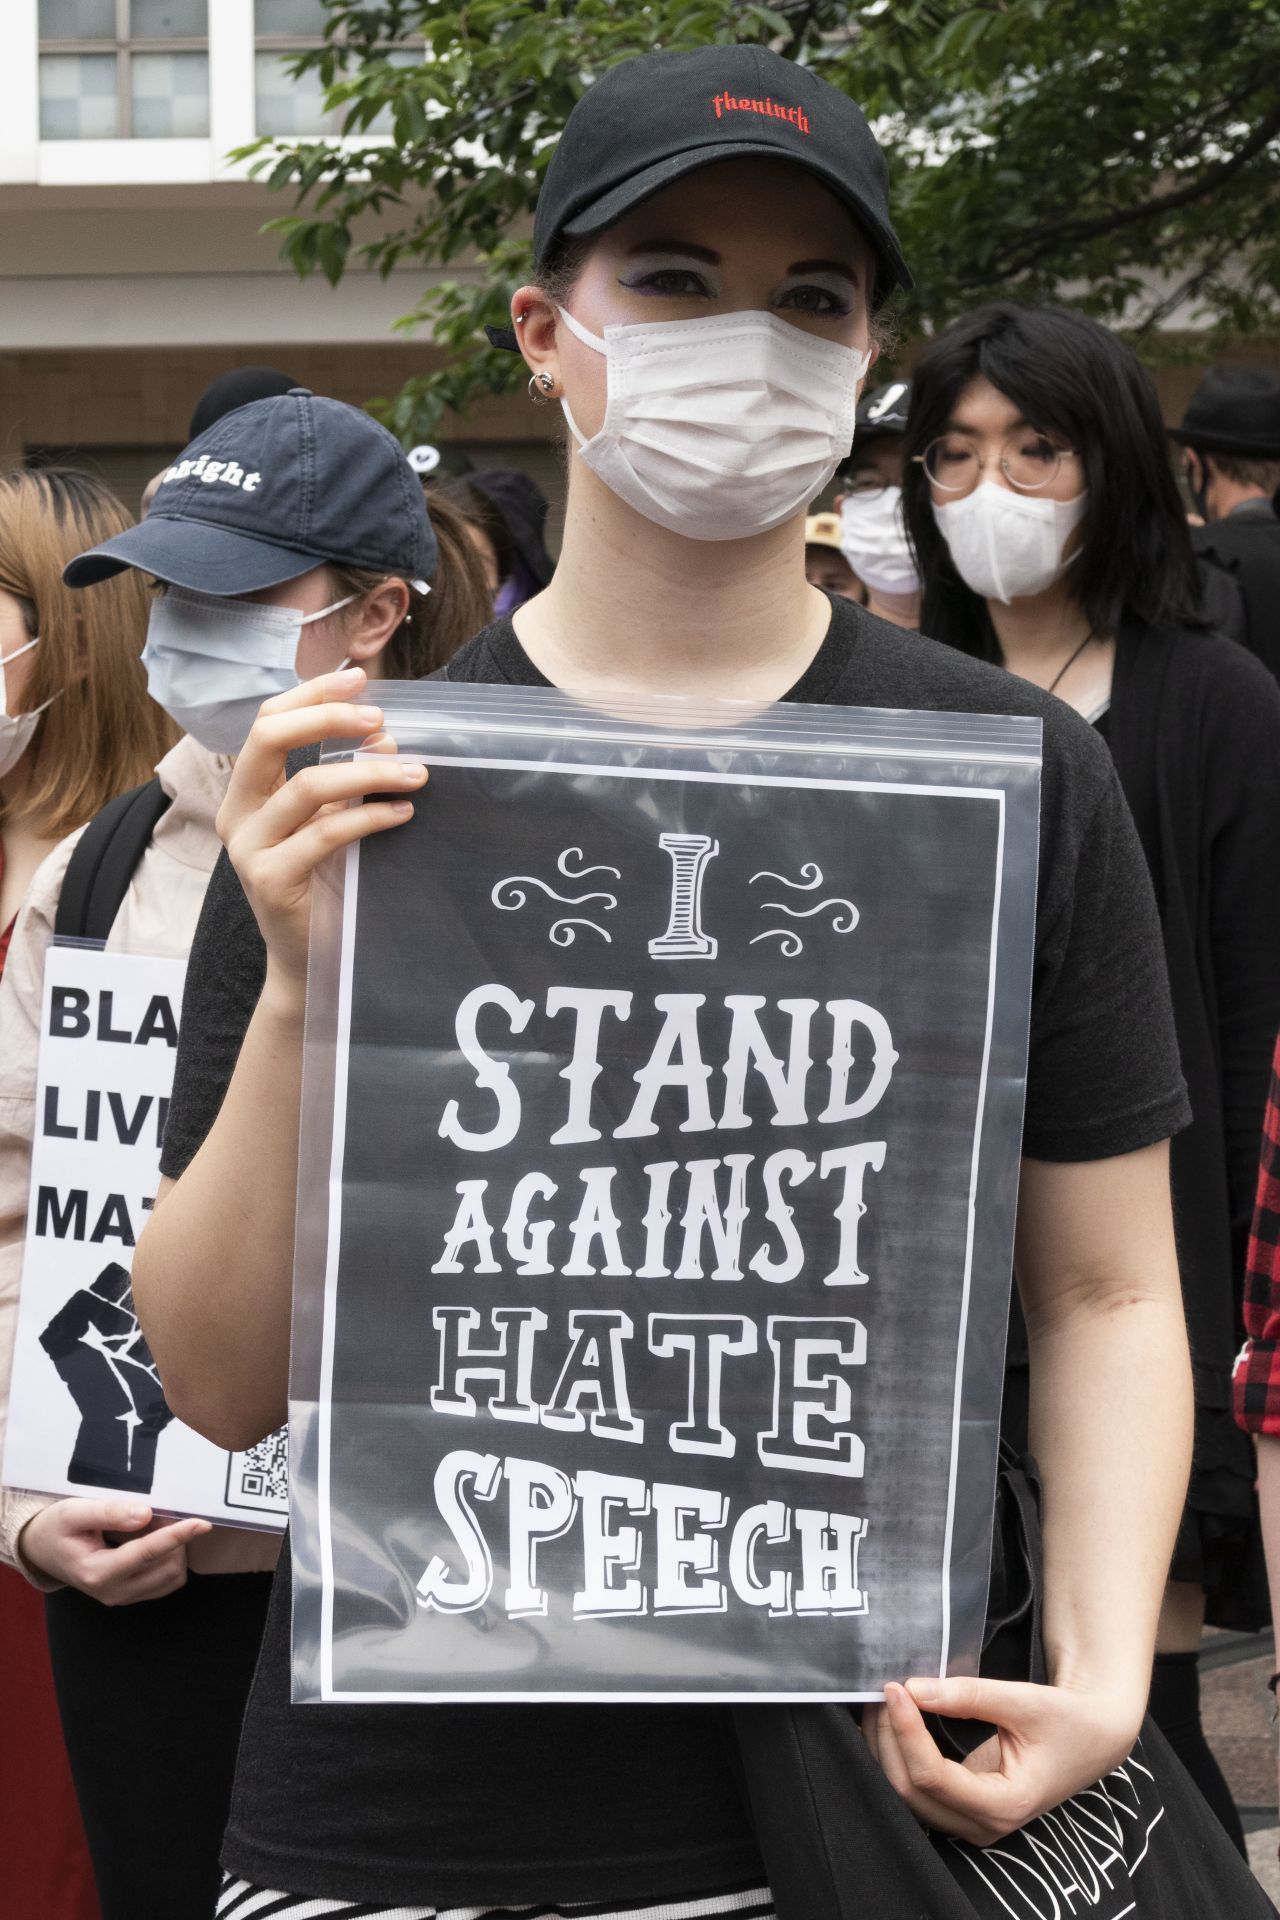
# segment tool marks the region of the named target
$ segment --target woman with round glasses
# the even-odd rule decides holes
[[[1251,655],[1208,629],[1200,613],[1191,543],[1169,460],[1155,388],[1134,353],[1096,322],[1069,310],[995,305],[967,316],[928,348],[915,370],[907,441],[906,514],[925,580],[923,630],[1061,696],[1105,736],[1141,837],[1157,893],[1193,1126],[1173,1140],[1171,1167],[1182,1280],[1195,1364],[1197,1410],[1195,1460],[1158,1637],[1150,1710],[1243,1851],[1240,1823],[1199,1724],[1197,1656],[1203,1623],[1256,1629],[1266,1618],[1257,1566],[1252,1454],[1229,1415],[1231,1365],[1242,1340],[1237,1303],[1254,1181],[1253,1154],[1265,1105],[1270,1043],[1280,1019],[1280,867],[1274,838],[1280,813],[1280,692]],[[1025,1379],[1015,1347],[1011,1400]]]

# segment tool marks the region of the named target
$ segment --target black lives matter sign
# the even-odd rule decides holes
[[[242,1452],[226,1453],[174,1419],[133,1303],[130,1273],[134,1250],[153,1208],[179,1034],[185,962],[179,958],[54,945],[45,954],[30,1193],[3,1465],[3,1484],[55,1494],[128,1493],[166,1512],[198,1514],[226,1524],[282,1529],[287,1509],[287,1451],[283,1431]]]
[[[362,845],[347,866],[328,1255],[310,1473],[295,1523],[300,1632],[294,1695],[335,1699],[859,1697],[888,1678],[972,1657],[982,1616],[1021,1110],[1035,845],[1034,777],[1018,790],[1011,824],[1026,882],[1010,882],[1011,796],[993,777],[907,761],[902,776],[778,772],[778,757],[646,752],[625,766],[434,756],[429,797],[409,827]]]

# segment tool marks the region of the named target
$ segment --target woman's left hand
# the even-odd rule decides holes
[[[919,1680],[887,1685],[885,1704],[864,1708],[863,1734],[892,1786],[924,1824],[980,1846],[989,1846],[1098,1780],[1126,1758],[1140,1730],[1142,1709],[1109,1693],[974,1678]],[[961,1762],[942,1754],[922,1716],[921,1708],[935,1715],[988,1722],[997,1731]]]

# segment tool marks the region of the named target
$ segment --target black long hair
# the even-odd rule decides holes
[[[999,646],[984,600],[960,579],[933,513],[927,476],[915,457],[946,430],[964,387],[981,375],[1014,403],[1029,424],[1061,438],[1081,455],[1088,495],[1079,548],[1069,574],[1073,596],[1097,634],[1115,634],[1124,626],[1203,625],[1191,539],[1171,464],[1155,386],[1133,350],[1095,320],[1067,308],[995,303],[966,315],[927,347],[912,370],[912,394],[905,443],[904,511],[924,586],[921,630],[978,657],[999,661]]]

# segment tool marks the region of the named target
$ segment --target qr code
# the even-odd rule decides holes
[[[230,1507],[285,1514],[288,1508],[288,1428],[283,1426],[248,1449],[229,1454],[226,1503]]]

